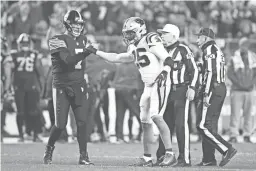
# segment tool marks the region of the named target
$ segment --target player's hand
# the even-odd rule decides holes
[[[86,50],[94,54],[96,54],[97,50],[96,48],[95,48],[91,45],[87,47]]]
[[[157,77],[155,81],[156,82],[161,86],[164,85],[164,84],[166,81],[168,73],[167,71],[163,70]]]
[[[190,101],[192,101],[194,99],[195,95],[195,90],[189,87],[186,94],[186,98]]]
[[[206,107],[208,107],[212,104],[209,103],[210,99],[208,95],[204,95],[203,101],[203,105]]]

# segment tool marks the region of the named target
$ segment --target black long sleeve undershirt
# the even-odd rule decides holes
[[[82,60],[83,60],[92,53],[88,51],[87,51],[76,54],[72,56],[70,54],[68,51],[63,51],[59,52],[59,55],[62,60],[67,64],[75,64]]]

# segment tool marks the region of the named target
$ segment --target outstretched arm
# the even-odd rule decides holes
[[[102,58],[110,62],[118,63],[122,63],[131,62],[133,61],[133,58],[131,54],[127,53],[119,53],[121,54],[113,53],[108,53],[101,51],[98,50],[96,53],[96,55],[97,55]]]
[[[106,60],[110,62],[117,63],[125,63],[132,62],[134,59],[132,54],[127,52],[125,53],[118,53],[120,54],[114,53],[109,53],[95,49],[93,46],[90,46],[86,48],[89,52],[93,53]]]

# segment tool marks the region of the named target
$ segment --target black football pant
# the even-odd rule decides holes
[[[40,94],[38,90],[37,89],[33,89],[27,90],[17,88],[16,90],[15,88],[15,101],[17,108],[17,116],[16,120],[20,138],[23,138],[23,133],[22,128],[25,123],[26,128],[26,132],[29,133],[33,131],[35,136],[40,132],[41,132],[42,125],[41,120],[41,113],[39,105],[40,99]]]
[[[75,118],[77,126],[77,137],[79,145],[80,152],[83,151],[87,151],[87,133],[86,129],[87,111],[87,92],[86,85],[82,85],[80,86],[72,87],[72,94],[65,88],[53,88],[53,101],[55,117],[55,123],[51,130],[50,137],[48,141],[48,145],[53,146],[60,136],[62,131],[66,128],[68,117],[70,107],[71,107],[74,113]],[[77,99],[75,98],[79,98],[79,102]]]
[[[51,125],[51,127],[54,126],[55,122],[54,107],[53,103],[53,99],[50,99],[48,102],[47,111],[48,109]],[[62,132],[59,139],[60,140],[68,141],[68,137],[67,130],[66,127]]]
[[[135,95],[136,91],[134,90],[135,91],[129,90],[116,90],[116,108],[117,112],[116,121],[116,135],[118,139],[122,139],[123,141],[123,126],[124,116],[127,109],[138,118],[140,115],[140,109],[138,100],[135,98],[136,94]]]
[[[220,83],[222,84],[215,84],[215,85],[210,93],[210,102],[209,100],[210,105],[211,106],[207,107],[202,104],[198,105],[199,109],[200,112],[198,113],[197,122],[197,128],[202,137],[203,162],[211,162],[216,160],[215,157],[215,149],[216,149],[222,154],[223,154],[232,146],[226,141],[218,134],[218,122],[223,104],[226,96],[226,87],[224,83]]]
[[[179,85],[181,86],[176,86],[174,89],[172,86],[170,93],[168,101],[167,108],[164,115],[164,119],[167,120],[166,122],[169,127],[171,133],[171,135],[175,127],[177,139],[179,151],[178,163],[179,162],[191,163],[190,158],[190,140],[189,119],[188,121],[189,114],[190,102],[186,99],[187,85]],[[158,158],[165,154],[164,147],[163,143],[162,142],[160,137],[159,147],[157,153]]]
[[[100,107],[102,107],[102,111],[103,109],[105,123],[106,131],[108,131],[109,125],[109,111],[108,113],[109,105],[109,99],[107,90],[105,90],[106,92],[104,96],[103,95],[103,99],[100,99],[101,101],[97,107],[96,105],[96,109],[94,117],[95,121],[96,124],[98,129],[97,128],[97,132],[102,136],[100,137],[104,139],[105,137],[104,131],[104,127],[103,123],[101,119],[100,112]]]

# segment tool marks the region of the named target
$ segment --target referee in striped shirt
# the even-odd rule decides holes
[[[179,28],[175,25],[171,24],[166,24],[163,29],[159,29],[157,30],[163,40],[165,47],[172,58],[177,64],[176,69],[170,71],[170,78],[172,84],[168,101],[167,108],[164,115],[164,118],[168,125],[171,132],[173,131],[175,125],[177,139],[179,150],[178,162],[174,167],[187,167],[191,166],[190,155],[190,141],[188,119],[190,103],[194,98],[195,94],[195,86],[197,82],[198,76],[198,69],[194,59],[194,56],[189,47],[179,42],[179,38],[180,32]],[[157,163],[161,162],[161,156],[165,155],[164,146],[160,138],[159,147],[157,151],[157,156],[158,160]]]
[[[233,148],[231,144],[224,140],[218,133],[218,121],[224,101],[226,96],[225,73],[225,58],[220,48],[216,44],[214,40],[215,39],[215,35],[212,29],[206,28],[201,28],[199,33],[195,34],[198,36],[197,43],[201,49],[203,53],[202,59],[203,61],[202,73],[203,75],[202,79],[203,92],[202,103],[199,107],[199,111],[197,121],[197,128],[202,137],[202,145],[203,157],[202,162],[197,165],[200,166],[213,166],[217,165],[215,157],[215,148],[223,155],[223,158],[219,164],[219,166],[223,166],[227,164],[230,160],[237,152],[237,150]]]

